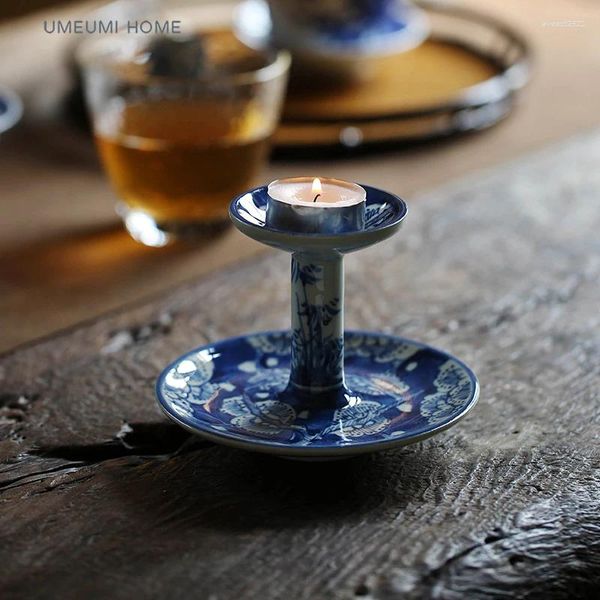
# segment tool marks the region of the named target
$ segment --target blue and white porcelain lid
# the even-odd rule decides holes
[[[423,11],[406,0],[246,0],[240,8],[236,26],[241,38],[256,42],[259,37],[263,41],[269,37],[278,45],[293,51],[333,56],[365,56],[382,55],[405,51],[417,46],[429,35],[430,29],[428,19]]]

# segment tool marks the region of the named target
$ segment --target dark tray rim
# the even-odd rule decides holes
[[[454,114],[466,110],[505,104],[507,109],[483,126],[467,127],[454,124],[444,130],[416,136],[366,140],[353,148],[340,141],[305,143],[294,141],[277,140],[275,144],[276,153],[297,149],[340,147],[348,151],[356,150],[369,146],[385,146],[446,137],[458,133],[486,128],[496,123],[506,116],[510,110],[515,93],[526,85],[530,77],[532,58],[531,48],[524,38],[509,25],[497,18],[474,9],[424,0],[417,4],[427,11],[451,15],[486,26],[502,35],[507,41],[507,49],[515,53],[514,57],[503,64],[497,57],[485,53],[480,49],[455,37],[433,34],[430,39],[438,40],[461,47],[495,65],[500,70],[496,75],[480,83],[464,88],[449,101],[414,110],[361,115],[305,116],[284,117],[281,122],[281,126],[323,125],[356,126],[387,122],[408,122],[414,119]]]

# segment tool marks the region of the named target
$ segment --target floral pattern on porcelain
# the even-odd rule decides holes
[[[310,259],[298,253],[293,255],[291,269],[292,297],[291,373],[293,384],[305,389],[316,389],[340,386],[343,381],[343,360],[344,350],[342,308],[341,297],[343,297],[341,258],[325,261],[321,264],[314,264]]]
[[[434,381],[436,392],[425,396],[421,405],[421,414],[427,418],[430,422],[434,423],[449,417],[468,399],[470,392],[470,381],[467,374],[454,362],[449,360],[441,367],[438,375]]]
[[[287,387],[290,370],[290,332],[267,332],[224,341],[189,353],[170,366],[159,379],[157,391],[163,409],[191,428],[260,445],[295,447],[330,448],[368,444],[423,435],[453,421],[470,407],[476,398],[477,382],[469,369],[458,360],[444,353],[418,343],[380,334],[346,332],[345,383],[342,404],[328,407],[306,404],[294,397]]]

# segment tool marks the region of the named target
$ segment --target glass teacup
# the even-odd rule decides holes
[[[82,67],[87,101],[91,112],[95,137],[104,166],[120,201],[118,211],[131,235],[145,245],[162,246],[175,238],[196,236],[227,223],[229,201],[238,193],[251,186],[267,159],[271,136],[279,120],[290,60],[285,51],[251,49],[240,42],[230,29],[215,29],[179,38],[121,35],[90,39],[79,48],[78,57]]]

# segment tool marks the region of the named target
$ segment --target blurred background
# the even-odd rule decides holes
[[[125,0],[114,3],[36,0],[1,4],[0,15],[0,352],[166,290],[173,286],[241,260],[250,260],[264,250],[228,226],[227,201],[248,187],[283,176],[323,174],[385,188],[418,202],[421,192],[593,128],[600,123],[600,8],[595,0],[505,0],[408,3],[402,0],[248,0],[241,2]]]

